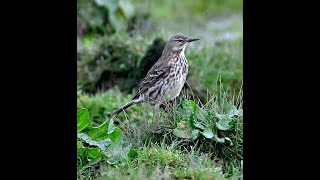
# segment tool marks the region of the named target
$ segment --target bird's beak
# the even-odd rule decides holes
[[[187,40],[187,42],[190,42],[200,40],[198,39],[191,39]]]

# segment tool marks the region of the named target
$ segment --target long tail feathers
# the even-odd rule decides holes
[[[121,112],[134,104],[136,103],[134,101],[130,101],[130,102],[120,107],[111,114],[114,115],[121,113],[119,112]]]

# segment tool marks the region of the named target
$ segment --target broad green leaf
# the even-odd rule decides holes
[[[228,114],[228,117],[231,118],[236,115],[239,115],[240,111],[238,110],[237,109],[234,105],[233,105],[230,110]]]
[[[192,128],[191,130],[190,126],[188,122],[181,120],[183,121],[181,121],[177,124],[177,128],[174,129],[173,134],[176,136],[181,138],[192,139]]]
[[[188,121],[193,114],[194,113],[192,109],[193,106],[191,102],[191,105],[188,104],[190,104],[188,100],[183,99],[179,105],[176,112],[178,116],[179,116],[183,119],[188,119]]]
[[[202,123],[194,120],[193,121],[193,125],[198,128],[203,130],[204,129],[206,128],[201,124]]]
[[[234,124],[233,119],[229,118],[227,115],[223,115],[221,116],[220,116],[218,121],[216,123],[217,128],[221,130],[225,130],[223,131],[227,130],[232,129],[230,128],[234,127],[235,123]]]
[[[90,122],[90,117],[87,109],[86,108],[82,108],[77,111],[77,131],[78,133],[82,131],[91,125]]]
[[[197,129],[194,130],[193,129],[191,135],[192,133],[192,139],[194,140],[198,138],[200,131]]]
[[[195,115],[197,119],[204,121],[206,121],[206,118],[208,114],[206,111],[199,107],[198,107],[195,112]]]
[[[88,159],[91,160],[99,158],[101,158],[101,153],[99,148],[97,147],[95,148],[87,148],[88,155]]]
[[[192,139],[193,137],[192,138],[192,134],[191,130],[186,130],[188,129],[183,130],[179,129],[175,128],[177,129],[174,129],[173,134],[178,137],[181,138],[188,139]]]
[[[221,119],[228,117],[225,115],[216,113],[215,116],[216,118]]]
[[[221,122],[216,122],[216,125],[218,129],[225,131],[225,130],[229,130],[231,128],[227,123],[223,122],[219,121]]]
[[[110,140],[117,145],[120,145],[122,143],[123,137],[123,133],[121,129],[117,127],[115,127],[113,132],[110,134],[109,135]]]
[[[106,149],[112,142],[109,138],[105,139],[101,141],[95,141],[90,138],[87,134],[83,133],[78,133],[77,137],[90,145],[99,147],[102,151],[105,151]]]
[[[93,139],[98,141],[101,140],[106,139],[108,136],[107,132],[108,132],[109,121],[107,119],[104,123],[97,127],[94,127],[89,130],[87,134],[88,134],[89,137]]]
[[[93,165],[100,161],[102,159],[102,155],[104,155],[99,151],[101,150],[97,147],[93,148],[84,147],[81,145],[82,146],[78,146],[78,155],[82,155],[81,157],[85,158],[89,163],[89,165]],[[82,144],[80,143],[82,142],[78,143],[78,145]],[[84,159],[81,160],[84,161]]]
[[[202,131],[204,132],[201,132],[204,137],[208,138],[212,138],[214,135],[211,129],[209,128],[207,128]]]
[[[177,111],[176,109],[176,114],[183,119],[189,119],[189,116],[181,106],[178,106]]]
[[[123,163],[127,162],[127,161],[129,157],[128,155],[130,151],[131,147],[131,145],[125,147],[117,146],[110,146],[110,148],[105,152],[105,156],[106,155],[109,157],[107,162],[110,164],[116,164]]]
[[[109,126],[108,125],[108,130],[107,134],[109,134],[113,132],[115,128],[114,126],[113,119],[110,119]]]

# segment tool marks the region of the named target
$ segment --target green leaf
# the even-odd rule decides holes
[[[110,134],[114,131],[115,127],[114,126],[113,119],[110,119],[109,126],[108,125],[108,130],[107,134]]]
[[[196,119],[200,120],[201,122],[195,120],[193,121],[193,125],[198,128],[203,130],[207,127],[209,126],[207,120],[208,122],[207,115],[208,117],[208,113],[204,110],[201,108],[197,106],[195,113]]]
[[[228,117],[231,118],[234,116],[239,115],[240,111],[236,109],[238,108],[234,107],[236,106],[232,106],[228,114]]]
[[[177,112],[177,115],[181,117],[183,119],[188,119],[188,120],[193,116],[194,112],[192,109],[193,105],[193,103],[188,101],[188,100],[183,99],[179,105],[176,112]]]
[[[87,161],[89,162],[89,165],[93,165],[100,161],[102,159],[102,155],[103,155],[98,147],[92,148],[84,147],[80,144],[82,144],[79,140],[78,142],[78,149],[77,154],[81,156],[82,158],[86,158],[84,159],[86,160],[82,159],[82,161]]]
[[[211,129],[209,128],[207,128],[202,131],[204,132],[201,132],[204,137],[209,138],[209,139],[213,137],[214,135]]]
[[[197,129],[194,130],[193,129],[191,135],[192,133],[192,139],[194,140],[198,138],[200,131]]]
[[[89,137],[93,139],[98,141],[101,140],[106,139],[108,136],[107,131],[108,133],[109,122],[107,119],[104,123],[97,127],[94,127],[89,130],[87,134],[88,134]]]
[[[109,135],[110,140],[114,143],[114,144],[119,145],[122,143],[123,137],[123,133],[121,129],[117,127],[115,127],[113,132],[110,134]]]
[[[194,126],[198,128],[203,130],[204,129],[206,128],[201,124],[202,123],[194,120],[193,123]]]
[[[77,111],[77,131],[78,133],[89,127],[91,125],[90,122],[90,118],[88,110],[86,108],[82,108]]]
[[[83,141],[89,144],[90,145],[99,147],[102,151],[105,151],[106,149],[112,142],[109,138],[105,139],[101,141],[95,141],[90,138],[87,134],[83,133],[78,133],[77,137]]]
[[[191,139],[193,138],[192,132],[192,128],[191,128],[189,123],[186,121],[183,120],[178,123],[177,124],[177,128],[174,129],[173,134],[178,137],[180,138]]]
[[[191,130],[189,130],[185,129],[187,130],[176,129],[178,128],[174,129],[173,134],[178,137],[181,138],[188,139],[192,139],[193,137],[192,138],[192,134]]]
[[[176,109],[176,114],[182,119],[189,119],[188,115],[185,111],[181,106],[178,106],[177,111]]]
[[[204,121],[206,121],[206,118],[208,114],[206,111],[199,107],[198,107],[195,112],[195,115],[197,119]]]
[[[88,155],[88,159],[91,160],[99,158],[101,158],[101,153],[99,148],[97,147],[95,148],[87,148]]]
[[[227,130],[231,129],[233,126],[234,128],[235,122],[232,121],[234,120],[230,118],[226,115],[221,115],[220,117],[219,115],[219,119],[216,123],[217,128],[224,131]]]
[[[131,149],[131,145],[125,147],[119,146],[110,146],[110,149],[104,153],[109,157],[107,162],[110,164],[113,164],[126,163],[129,157],[128,155]]]

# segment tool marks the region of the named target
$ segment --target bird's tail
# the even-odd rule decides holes
[[[121,112],[134,104],[136,103],[134,101],[130,101],[130,102],[120,107],[111,114],[114,115],[121,113],[119,112]]]

